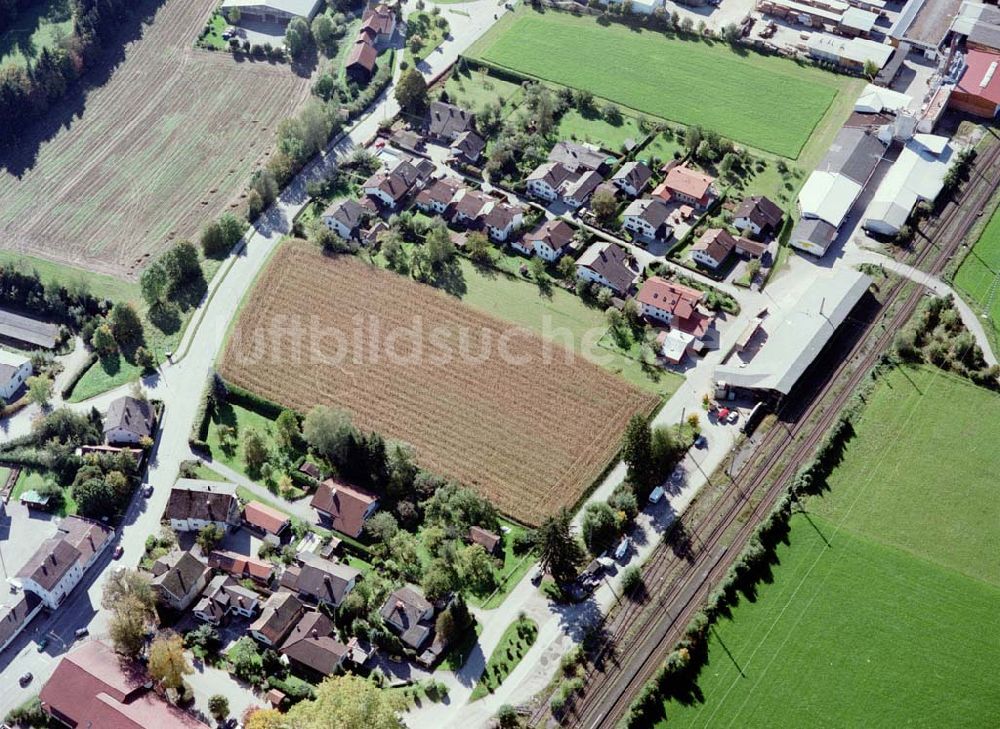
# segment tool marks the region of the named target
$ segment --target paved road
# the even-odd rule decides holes
[[[177,351],[176,363],[163,366],[157,374],[143,378],[148,394],[167,403],[163,424],[152,455],[146,480],[155,487],[149,500],[137,495],[123,520],[120,540],[125,550],[120,564],[135,566],[143,554],[146,536],[157,532],[169,490],[177,476],[180,462],[193,457],[187,442],[205,381],[218,355],[228,327],[242,299],[281,238],[290,231],[293,218],[309,200],[305,190],[307,181],[335,164],[336,160],[375,136],[380,122],[399,113],[391,88],[378,99],[369,113],[294,179],[248,234],[243,251],[224,265],[211,283],[208,297],[197,310]],[[54,669],[59,657],[70,647],[74,630],[87,626],[94,637],[106,636],[107,616],[97,608],[110,559],[106,554],[54,615],[36,618],[21,637],[0,655],[0,716],[36,693]],[[470,43],[480,36],[494,21],[494,13],[504,12],[489,0],[462,5],[467,15],[449,14],[453,36],[420,69],[429,78],[444,71]],[[21,413],[2,424],[5,439],[30,432],[31,411]],[[127,385],[72,407],[79,410],[105,409],[112,399],[130,391]],[[252,695],[230,682],[230,704],[237,708],[255,701]],[[34,642],[42,633],[54,636],[46,652],[36,652]],[[26,689],[19,686],[16,677],[28,670],[36,677]],[[231,692],[242,691],[242,701]],[[8,565],[13,572],[20,566]]]

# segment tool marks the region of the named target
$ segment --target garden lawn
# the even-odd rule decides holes
[[[522,89],[519,85],[496,77],[481,71],[468,70],[464,71],[457,70],[449,76],[444,87],[452,103],[472,111],[480,111],[488,103],[499,101],[505,113],[509,113],[520,102]]]
[[[811,501],[810,509],[850,530],[972,577],[1000,587],[1000,472],[1000,396],[929,366],[891,370],[876,388],[857,426],[857,434],[847,445],[844,459],[829,479],[830,491]]]
[[[515,536],[525,532],[527,528],[502,518],[500,522],[503,527],[507,527],[509,531],[503,535],[503,564],[497,571],[498,588],[484,599],[474,595],[468,595],[469,603],[485,609],[493,609],[502,604],[512,590],[535,562],[537,558],[535,554],[531,553],[518,555],[514,553],[513,545]]]
[[[584,89],[634,110],[688,125],[698,124],[744,144],[795,159],[847,80],[816,68],[799,66],[788,60],[748,52],[738,53],[724,43],[681,39],[613,23],[601,26],[592,18],[551,11],[543,13],[524,8],[505,17],[470,49],[470,54],[488,62],[555,83]]]
[[[962,262],[954,278],[955,285],[975,307],[984,311],[990,317],[984,324],[995,344],[999,330],[997,323],[1000,319],[1000,207],[998,205],[989,221],[975,245]]]
[[[19,12],[9,28],[0,33],[0,66],[11,64],[24,68],[39,55],[43,48],[56,48],[59,38],[70,36],[73,28],[72,13],[69,0],[37,0],[32,3],[22,3],[25,7]]]
[[[274,437],[274,421],[258,412],[236,405],[228,403],[214,412],[210,421],[206,440],[213,459],[260,483],[260,479],[252,476],[248,472],[244,458],[243,435],[248,429],[253,428],[263,436],[268,452],[275,456],[280,449]],[[223,447],[219,434],[219,428],[222,424],[235,428],[236,434],[233,441]],[[294,486],[293,500],[302,496],[303,492]],[[273,477],[276,483],[282,472],[277,466]],[[271,462],[276,462],[272,457]]]
[[[519,618],[508,626],[490,657],[479,680],[471,693],[470,700],[474,701],[494,691],[514,670],[536,639],[538,630],[537,624],[531,618]]]
[[[9,500],[11,502],[18,502],[22,494],[27,491],[40,489],[45,483],[49,474],[33,469],[23,468],[12,490]],[[61,507],[51,513],[61,517],[78,513],[78,507],[69,488],[62,488],[63,499]]]
[[[734,611],[732,620],[722,620],[712,632],[708,665],[703,668],[698,683],[703,699],[687,705],[674,701],[667,702],[665,727],[886,727],[983,727],[1000,715],[1000,694],[994,689],[995,661],[1000,649],[1000,634],[993,630],[1000,589],[844,530],[837,532],[834,524],[816,515],[793,517],[790,544],[779,549],[773,584],[761,586],[756,602],[743,601]],[[833,548],[827,548],[817,530],[831,540]]]
[[[601,118],[599,114],[585,116],[575,109],[569,109],[560,119],[555,135],[558,139],[569,139],[596,144],[606,150],[621,154],[626,139],[631,139],[638,144],[646,135],[639,127],[637,119],[630,115],[623,115],[621,123],[613,124]]]
[[[483,271],[464,257],[461,262],[466,289],[460,298],[464,303],[500,318],[534,331],[546,338],[570,347],[577,353],[619,375],[635,386],[666,398],[673,394],[684,380],[680,375],[661,369],[645,371],[639,362],[606,349],[597,344],[609,327],[604,313],[598,306],[589,306],[574,294],[554,284],[549,294],[542,293],[536,285],[519,277],[491,270]]]

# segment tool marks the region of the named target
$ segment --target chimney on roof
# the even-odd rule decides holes
[[[313,639],[318,639],[319,635],[318,630],[314,628],[311,631],[311,635]]]

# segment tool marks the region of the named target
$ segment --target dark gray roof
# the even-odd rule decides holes
[[[0,337],[23,342],[39,347],[54,348],[59,335],[59,327],[53,324],[28,317],[6,310],[0,309]]]
[[[637,190],[641,190],[648,182],[652,176],[652,172],[649,167],[640,161],[631,161],[624,164],[615,174],[612,179],[623,184],[628,183]]]
[[[348,648],[334,637],[333,625],[325,615],[316,611],[310,611],[305,614],[292,629],[280,648],[280,652],[296,662],[324,675],[329,675],[334,672],[348,652]]]
[[[594,171],[586,171],[576,179],[571,181],[566,181],[563,186],[563,192],[564,196],[569,197],[581,203],[585,202],[599,185],[604,181],[601,175]]]
[[[302,564],[298,571],[286,570],[282,577],[281,584],[295,591],[299,594],[320,602],[326,602],[339,606],[348,591],[351,580],[355,581],[362,573],[355,568],[328,560],[311,553],[304,553],[299,556]]]
[[[655,228],[658,228],[665,223],[669,216],[669,208],[660,200],[653,198],[637,199],[628,205],[624,213],[625,216],[633,216],[638,217],[645,221]]]
[[[81,556],[81,551],[63,539],[56,537],[43,543],[28,562],[20,570],[18,577],[31,579],[45,591],[50,591],[77,562]]]
[[[831,145],[829,150],[816,169],[822,171],[841,174],[859,184],[865,185],[885,151],[885,147],[875,135],[858,128],[842,128]]]
[[[474,130],[475,126],[473,115],[464,109],[444,102],[436,101],[431,103],[429,114],[429,130],[431,135],[451,141],[463,132]]]
[[[273,643],[277,643],[282,640],[304,612],[304,606],[293,594],[285,592],[277,592],[268,597],[263,605],[261,613],[250,629],[264,635]]]
[[[352,231],[358,227],[364,215],[364,209],[354,198],[347,198],[342,200],[333,202],[323,213],[323,217],[330,216]]]
[[[421,621],[421,616],[432,606],[425,598],[410,588],[406,587],[397,590],[391,594],[381,609],[383,619],[399,636],[404,643],[415,650],[419,650],[427,640],[433,627],[430,621]]]
[[[747,218],[760,227],[769,226],[775,229],[781,222],[785,213],[780,207],[768,198],[764,196],[750,196],[743,201],[734,214],[734,218]]]
[[[164,519],[196,519],[221,522],[228,521],[238,509],[235,485],[224,482],[217,482],[192,479],[180,479],[172,489],[164,513]]]
[[[486,142],[474,131],[470,130],[461,133],[452,141],[451,150],[454,153],[460,153],[470,160],[474,161],[478,159],[486,147]]]
[[[124,396],[112,401],[104,418],[104,432],[106,433],[114,429],[122,429],[141,437],[148,437],[152,436],[155,419],[154,409],[151,404],[147,401],[128,396]]]
[[[837,229],[832,225],[821,219],[807,219],[803,218],[799,222],[794,228],[791,235],[791,241],[802,240],[807,240],[819,246],[825,251],[834,240],[837,234]]]
[[[185,551],[177,555],[167,570],[152,579],[153,586],[164,590],[174,597],[179,598],[186,596],[203,577],[209,568],[206,564],[197,558],[189,551]]]
[[[635,279],[636,273],[626,263],[628,255],[624,248],[614,243],[595,243],[585,251],[578,261],[578,265],[583,265],[604,277],[617,291],[622,292],[628,291]]]

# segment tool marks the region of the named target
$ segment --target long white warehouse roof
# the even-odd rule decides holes
[[[864,228],[887,235],[896,234],[905,223],[914,206],[920,201],[933,201],[940,192],[954,156],[954,149],[946,137],[918,134],[907,143],[877,189],[866,211],[863,221]]]
[[[782,312],[774,322],[765,321],[763,327],[769,336],[760,351],[743,367],[726,365],[717,367],[714,379],[739,388],[770,390],[787,395],[804,372],[817,356],[871,285],[870,277],[852,269],[844,268],[819,275],[814,283],[792,308]]]
[[[818,218],[838,228],[849,212],[854,202],[862,191],[862,185],[838,173],[816,170],[810,176],[800,191],[798,200],[803,218]]]

